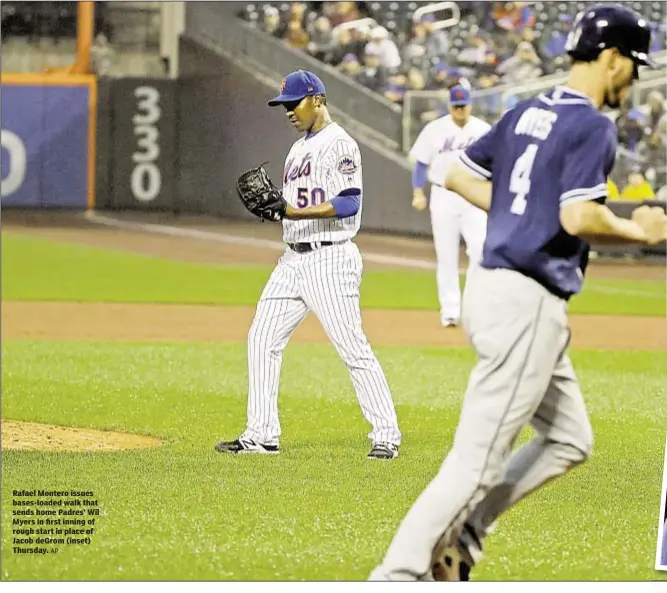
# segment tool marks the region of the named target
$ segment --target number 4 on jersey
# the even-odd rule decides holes
[[[530,144],[523,153],[516,161],[511,173],[510,182],[510,192],[515,195],[510,210],[513,214],[520,215],[524,214],[526,207],[526,197],[530,190],[530,177],[538,146],[537,144]]]

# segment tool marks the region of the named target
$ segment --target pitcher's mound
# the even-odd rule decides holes
[[[2,420],[1,425],[1,450],[41,451],[48,452],[83,452],[116,451],[130,449],[147,448],[161,445],[163,441],[153,437],[123,433],[43,424],[30,422]]]

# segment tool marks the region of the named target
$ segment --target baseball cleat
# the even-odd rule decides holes
[[[433,579],[440,582],[448,582],[469,581],[470,566],[463,561],[460,551],[456,546],[443,550],[443,555],[434,563],[431,568]]]
[[[376,459],[380,460],[391,459],[397,458],[399,454],[399,450],[397,445],[392,443],[373,443],[371,451],[368,453],[367,458],[370,459]]]
[[[470,524],[466,523],[459,538],[456,546],[441,547],[441,543],[437,544],[434,554],[435,561],[432,566],[432,575],[435,581],[470,581],[470,570],[479,562],[482,556],[482,547],[481,540],[476,531]]]
[[[280,451],[278,445],[267,445],[255,442],[253,440],[242,437],[232,441],[222,441],[216,444],[215,448],[217,452],[236,454],[254,454],[277,455]]]
[[[442,319],[442,325],[444,328],[453,327],[457,327],[458,325],[458,320],[452,318]]]

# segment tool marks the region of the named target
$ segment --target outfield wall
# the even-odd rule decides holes
[[[94,205],[95,167],[95,140],[96,80],[93,76],[13,74],[2,74],[1,112],[2,177],[1,186],[2,207],[43,208],[63,207],[85,209]]]

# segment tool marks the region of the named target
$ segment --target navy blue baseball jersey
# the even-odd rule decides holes
[[[538,281],[553,293],[566,299],[580,291],[588,259],[589,246],[586,242],[567,233],[560,224],[560,209],[563,205],[588,200],[605,201],[607,194],[607,179],[614,163],[617,139],[615,124],[597,110],[587,96],[564,87],[556,87],[552,91],[522,102],[503,116],[488,133],[466,149],[461,158],[461,163],[478,176],[492,180],[492,201],[488,216],[487,233],[481,265],[486,268],[502,268],[515,270]]]

